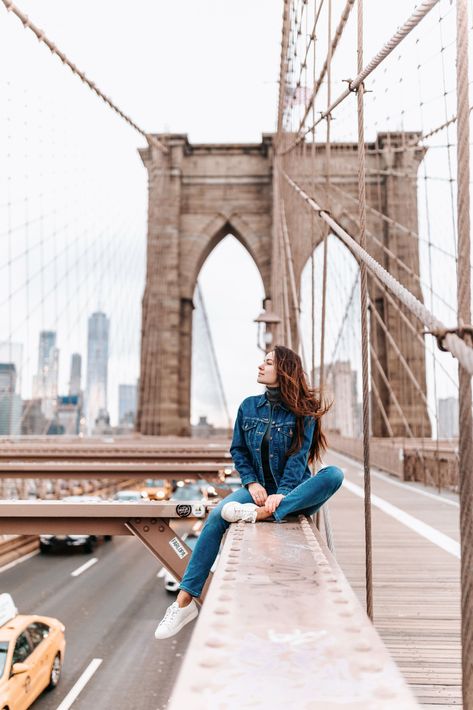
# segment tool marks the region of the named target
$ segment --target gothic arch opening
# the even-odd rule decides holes
[[[257,328],[253,321],[260,311],[264,292],[262,277],[251,253],[238,234],[228,232],[226,225],[214,235],[204,250],[196,280],[193,298],[191,390],[191,425],[198,425],[194,433],[205,435],[209,433],[208,423],[216,428],[232,426],[238,406],[245,396],[257,393],[261,387],[256,383],[257,367],[262,355],[256,344]],[[220,372],[221,381],[216,371],[217,366]],[[224,398],[227,404],[225,409]]]

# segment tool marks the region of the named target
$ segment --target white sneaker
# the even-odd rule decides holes
[[[228,522],[232,523],[242,521],[252,523],[256,523],[256,517],[257,505],[253,503],[247,503],[243,504],[236,502],[228,502],[223,507],[221,513],[221,517]]]
[[[156,639],[165,639],[171,637],[179,632],[184,626],[195,618],[198,614],[197,605],[193,599],[186,607],[179,607],[177,601],[173,603],[168,607],[164,616],[155,631],[154,635]]]

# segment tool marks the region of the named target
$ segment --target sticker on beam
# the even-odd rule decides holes
[[[183,559],[186,555],[187,557],[188,553],[186,549],[182,546],[177,537],[173,537],[169,542],[169,544],[174,550],[180,559]]]
[[[205,505],[201,503],[197,503],[192,505],[192,512],[193,516],[198,517],[205,517],[206,511]]]

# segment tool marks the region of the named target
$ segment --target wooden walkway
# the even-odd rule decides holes
[[[378,630],[421,705],[430,709],[461,707],[460,586],[460,564],[457,547],[459,536],[459,511],[457,498],[453,494],[437,495],[436,491],[420,484],[402,483],[392,476],[375,472],[372,479],[372,493],[380,499],[372,509],[374,573],[374,621]],[[344,470],[347,483],[337,494],[330,505],[337,560],[356,593],[364,603],[365,590],[363,499],[359,495],[363,482],[361,465],[332,451],[326,458],[325,464],[336,464]],[[395,519],[399,510],[409,514],[406,520]],[[417,531],[406,525],[415,525],[419,523]],[[428,540],[421,532],[432,537]]]

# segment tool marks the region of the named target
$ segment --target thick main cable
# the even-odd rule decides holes
[[[349,233],[345,230],[285,173],[282,173],[289,184],[314,212],[318,213],[322,220],[326,222],[332,230],[348,247],[353,254],[364,261],[370,270],[377,275],[380,279],[415,316],[431,331],[444,331],[446,326],[435,316],[407,289],[392,276],[369,254],[363,249]],[[473,375],[473,349],[467,345],[459,336],[453,333],[447,333],[443,338],[443,345],[463,366],[469,373]]]

